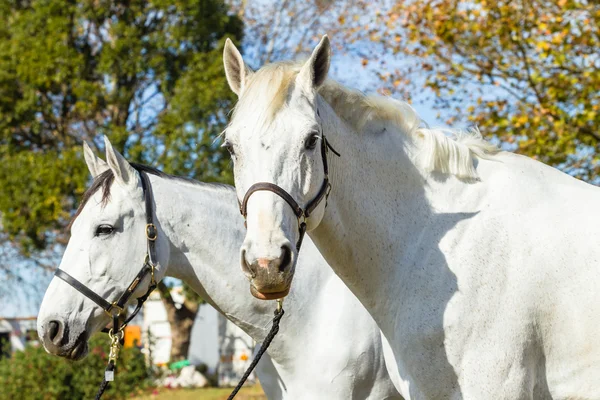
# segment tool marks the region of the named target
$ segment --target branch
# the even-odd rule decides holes
[[[591,136],[600,142],[600,133],[594,131],[590,128],[586,127],[579,127],[578,129],[578,133],[588,136]]]
[[[194,320],[198,310],[199,305],[192,302],[186,299],[179,309],[175,304],[176,304],[171,295],[170,290],[162,281],[158,283],[157,288],[166,307],[173,310],[178,320],[187,319]]]
[[[162,281],[158,283],[157,288],[159,291],[164,302],[173,307],[175,307],[175,303],[172,298],[169,288]]]
[[[279,10],[275,16],[275,20],[272,26],[271,31],[275,33],[279,30],[279,25],[280,27],[283,12],[287,9],[287,5],[290,0],[285,0],[280,3]],[[266,55],[264,61],[265,63],[270,62],[274,50],[275,44],[275,34],[267,44],[267,48]]]
[[[183,306],[181,307],[185,307],[189,312],[195,316],[198,310],[199,306],[199,304],[186,298],[185,297]]]
[[[526,68],[527,80],[530,86],[533,90],[540,106],[544,107],[544,99],[542,95],[538,90],[537,85],[533,81],[531,74],[531,70],[529,62],[527,56],[526,51],[523,47],[522,43],[511,39],[519,49],[521,53],[522,59]]]

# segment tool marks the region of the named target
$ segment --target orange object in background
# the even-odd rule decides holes
[[[128,348],[136,346],[138,347],[142,345],[141,336],[141,326],[126,326],[124,333],[124,348]]]

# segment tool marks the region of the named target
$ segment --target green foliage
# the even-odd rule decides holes
[[[0,170],[0,181],[4,185],[0,199],[0,209],[3,213],[4,229],[9,232],[23,232],[21,241],[23,253],[28,254],[30,249],[44,247],[46,230],[50,228],[59,229],[69,221],[69,210],[74,207],[73,196],[82,194],[84,189],[83,185],[87,178],[88,172],[82,167],[83,159],[74,148],[60,152],[52,150],[45,152],[33,152],[23,151],[5,155],[2,159],[3,166]],[[64,195],[71,192],[71,196]]]
[[[81,151],[82,140],[86,140],[99,151],[103,150],[101,135],[108,135],[114,145],[132,160],[162,167],[167,172],[212,181],[231,182],[231,176],[227,169],[228,158],[213,142],[226,123],[225,113],[231,107],[232,97],[225,80],[221,59],[224,38],[241,39],[242,24],[238,17],[230,14],[222,0],[91,1],[35,0],[23,2],[0,0],[0,156],[3,165],[0,174],[0,211],[3,229],[25,254],[55,243],[66,243],[67,234],[64,229],[88,178]]]
[[[183,285],[183,294],[185,298],[186,299],[195,304],[200,305],[204,304],[206,303],[204,299],[198,294],[192,290],[190,286],[185,283]]]
[[[70,400],[93,399],[102,380],[107,361],[108,348],[110,343],[107,337],[103,335],[95,335],[90,342],[90,353],[83,361],[73,362],[49,354],[41,347],[28,346],[24,352],[15,352],[10,359],[0,359],[0,400],[24,399],[29,400],[48,400],[53,399]],[[119,362],[114,382],[109,386],[102,399],[112,400],[125,399],[141,393],[151,385],[151,375],[145,363],[143,354],[136,348],[128,348],[121,351]]]

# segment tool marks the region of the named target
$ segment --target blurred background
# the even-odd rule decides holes
[[[77,367],[61,359],[45,358],[43,349],[27,349],[27,343],[35,343],[35,319],[42,297],[69,237],[66,227],[90,179],[82,154],[82,141],[87,141],[99,155],[104,153],[102,136],[106,135],[128,160],[153,165],[167,172],[201,180],[232,183],[230,160],[215,140],[227,124],[228,113],[236,100],[226,84],[221,55],[225,39],[230,37],[242,50],[246,61],[255,69],[270,61],[305,57],[325,32],[331,36],[334,54],[330,76],[351,87],[408,100],[429,126],[478,127],[483,135],[505,149],[528,155],[593,184],[599,184],[600,112],[600,4],[591,0],[469,0],[336,1],[332,0],[227,1],[203,0],[106,1],[102,0],[0,0],[0,271],[0,342],[5,344],[0,355],[0,398],[86,398],[84,389],[76,394],[61,391]],[[155,353],[160,365],[185,364],[191,353],[206,361],[208,370],[227,364],[233,378],[246,364],[253,344],[233,345],[226,340],[245,337],[224,321],[179,281],[167,280],[154,300],[156,320],[140,319],[138,326],[147,332],[153,325]],[[136,346],[130,345],[132,359],[142,360],[130,373],[131,389],[127,394],[154,388],[148,378],[148,359],[135,354]],[[27,375],[33,364],[54,371],[57,391],[45,395],[32,383],[40,380],[37,372]],[[213,345],[191,344],[192,329],[210,331]],[[102,353],[83,362],[102,364]],[[213,384],[226,384],[226,378],[216,375]],[[259,387],[246,396],[261,399]]]

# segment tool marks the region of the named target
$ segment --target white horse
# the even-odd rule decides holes
[[[150,178],[155,204],[155,223],[158,227],[157,252],[159,263],[156,277],[173,276],[183,279],[210,304],[259,342],[265,337],[271,325],[275,303],[251,299],[248,295],[247,280],[238,272],[239,262],[237,252],[244,235],[243,222],[238,213],[234,190],[229,186],[200,183],[170,176],[148,167],[131,165],[106,141],[106,163],[94,155],[86,145],[84,155],[95,182],[85,195],[72,227],[71,238],[59,267],[106,299],[111,299],[122,293],[141,268],[146,248],[145,215],[139,171],[145,171]],[[384,364],[379,330],[370,316],[346,287],[330,270],[312,243],[307,242],[297,283],[299,287],[290,293],[284,304],[286,313],[281,322],[280,331],[258,366],[257,375],[269,399],[399,399]],[[108,324],[110,318],[101,308],[60,279],[53,279],[44,297],[38,318],[38,332],[44,346],[50,353],[78,360],[87,354],[87,338]],[[149,285],[144,281],[133,298],[141,296]]]
[[[600,399],[600,212],[600,190],[529,158],[500,151],[482,140],[477,132],[468,132],[451,139],[438,130],[419,128],[420,120],[409,105],[390,99],[364,95],[327,79],[330,57],[330,43],[325,36],[305,64],[279,63],[268,65],[255,72],[246,67],[238,50],[228,41],[223,57],[228,80],[239,100],[223,143],[232,153],[238,199],[243,199],[251,185],[264,180],[285,190],[302,208],[313,202],[325,180],[321,141],[325,137],[342,156],[328,152],[331,188],[327,209],[323,200],[306,221],[310,236],[327,261],[373,316],[392,348],[396,363],[390,366],[396,386],[407,399]],[[292,245],[299,238],[298,222],[304,222],[277,193],[259,190],[247,199],[247,234],[241,251],[243,268],[249,273],[264,267],[279,278],[263,283],[264,274],[249,277],[257,291],[285,293],[288,288],[297,255]],[[289,263],[279,262],[284,245],[293,252]]]

